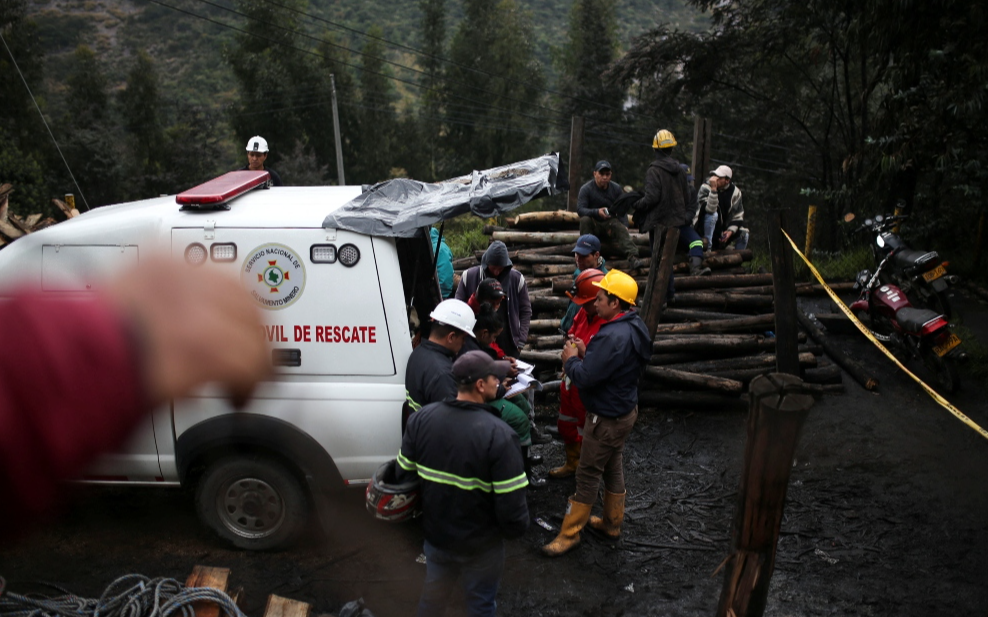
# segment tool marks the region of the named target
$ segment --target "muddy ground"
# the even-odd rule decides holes
[[[873,368],[881,382],[880,394],[868,393],[845,375],[846,394],[819,400],[807,420],[795,462],[767,615],[984,615],[988,610],[988,442],[948,414],[859,336],[840,336],[844,348]],[[713,615],[723,578],[712,574],[727,554],[744,439],[745,419],[743,414],[646,410],[628,441],[626,461],[629,494],[623,540],[614,545],[586,533],[581,547],[556,561],[541,557],[537,549],[554,535],[534,523],[524,538],[508,543],[508,562],[499,601],[501,615]],[[397,526],[374,522],[362,510],[362,492],[350,493],[332,538],[312,530],[294,550],[257,555],[224,547],[197,522],[191,497],[179,489],[84,488],[61,518],[16,545],[0,547],[0,571],[13,591],[29,590],[31,581],[55,581],[82,595],[95,597],[115,578],[128,572],[184,579],[196,563],[232,568],[231,586],[244,588],[240,605],[248,615],[261,616],[269,592],[312,603],[314,613],[335,613],[345,601],[362,597],[378,617],[413,614],[425,568],[416,562],[422,539],[416,524]],[[569,479],[529,493],[531,515],[557,525],[573,483]],[[988,397],[983,383],[975,383],[967,372],[964,389],[950,399],[977,422],[988,427]],[[988,307],[958,296],[965,322],[988,343]],[[538,446],[551,464],[561,461],[561,445]],[[550,408],[542,407],[543,423],[549,421]]]

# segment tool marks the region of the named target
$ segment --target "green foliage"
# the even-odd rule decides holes
[[[446,221],[444,231],[444,240],[450,248],[454,259],[470,256],[476,250],[486,250],[490,240],[488,236],[483,233],[483,226],[492,222],[473,216],[461,216],[454,219]]]
[[[21,215],[25,215],[40,212],[50,215],[54,213],[55,208],[48,198],[48,186],[44,177],[42,164],[29,153],[22,152],[10,137],[0,127],[0,142],[6,145],[0,149],[0,183],[11,183],[14,187],[14,191],[9,200],[11,212]]]

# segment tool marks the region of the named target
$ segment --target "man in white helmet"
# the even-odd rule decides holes
[[[402,423],[403,432],[409,416],[425,405],[457,398],[457,386],[452,373],[453,361],[462,348],[466,337],[475,337],[473,330],[476,323],[476,317],[471,307],[465,301],[450,299],[439,303],[430,315],[431,320],[428,338],[420,343],[413,351],[408,360],[405,378],[406,400],[403,406]]]
[[[267,142],[262,136],[254,136],[248,141],[246,149],[247,155],[248,165],[241,169],[256,171],[265,170],[269,172],[273,186],[281,186],[282,182],[280,176],[275,170],[265,166],[265,163],[269,150]]]

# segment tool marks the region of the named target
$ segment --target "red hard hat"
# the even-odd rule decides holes
[[[575,280],[573,286],[570,291],[566,292],[573,302],[579,305],[587,304],[595,299],[599,288],[593,285],[593,282],[598,282],[604,278],[604,273],[600,270],[591,268],[581,271]]]

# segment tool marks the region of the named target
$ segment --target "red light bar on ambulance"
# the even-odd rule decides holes
[[[256,171],[246,170],[239,170],[230,172],[192,188],[176,196],[176,202],[181,205],[183,209],[229,209],[228,202],[252,190],[263,186],[267,186],[270,180],[270,173],[265,170]]]

